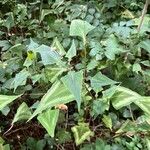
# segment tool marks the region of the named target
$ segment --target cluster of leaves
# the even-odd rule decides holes
[[[0,108],[2,119],[0,125],[2,136],[13,147],[7,137],[17,131],[11,132],[16,125],[20,125],[25,126],[31,123],[36,126],[41,126],[48,132],[42,140],[28,137],[26,144],[22,143],[21,149],[37,149],[41,150],[45,148],[52,149],[59,148],[64,149],[66,143],[71,143],[81,150],[88,149],[108,149],[130,149],[128,150],[137,149],[150,149],[150,140],[148,139],[150,128],[150,99],[149,92],[150,63],[149,59],[150,55],[150,14],[145,15],[140,31],[136,31],[140,21],[140,17],[144,4],[143,0],[127,0],[85,1],[73,1],[57,0],[54,2],[51,0],[44,0],[38,1],[30,0],[24,1],[10,0],[12,1],[4,0],[0,5],[0,47],[1,49],[0,54],[1,58],[0,63]],[[0,138],[0,149],[9,149],[9,145],[5,144],[4,140]],[[93,144],[85,144],[85,142],[92,140]],[[145,137],[141,140],[140,141],[140,137]]]

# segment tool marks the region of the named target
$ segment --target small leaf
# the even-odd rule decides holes
[[[39,115],[37,118],[42,125],[47,131],[50,136],[53,137],[54,137],[54,135],[55,129],[59,114],[59,110],[58,109],[54,110],[52,110],[48,109],[48,110]]]
[[[17,74],[16,75],[12,84],[13,84],[14,88],[14,92],[16,90],[18,86],[21,86],[26,84],[26,81],[30,74],[29,73],[26,69],[24,69]]]
[[[72,57],[73,58],[75,55],[76,57],[76,46],[74,41],[73,39],[72,44],[66,55],[66,56],[69,60],[70,62]]]
[[[110,116],[103,115],[102,121],[104,122],[105,126],[109,128],[111,131],[112,129],[112,121]]]
[[[19,107],[17,110],[17,113],[16,113],[12,122],[12,124],[13,124],[18,121],[22,120],[26,120],[29,119],[30,115],[31,117],[31,112],[29,108],[25,102],[23,102]]]
[[[22,95],[12,96],[4,95],[0,95],[0,111],[10,103],[21,96]]]
[[[74,19],[71,23],[70,28],[70,36],[78,36],[82,38],[85,45],[86,39],[86,35],[95,28],[95,27],[88,23],[88,22],[78,19],[75,20]]]
[[[146,138],[146,141],[147,149],[150,150],[150,139]]]
[[[82,71],[78,72],[71,71],[65,76],[61,78],[63,79],[61,79],[64,84],[67,88],[74,96],[77,102],[78,108],[78,110],[80,110],[81,100],[82,102],[81,97],[82,87],[83,77],[83,73]]]
[[[89,139],[91,135],[92,137],[94,134],[90,129],[88,125],[89,124],[83,123],[79,123],[78,125],[71,128],[71,129],[74,134],[75,141],[76,145],[79,145],[83,143],[84,141]]]
[[[65,55],[66,53],[63,47],[59,41],[57,37],[56,37],[53,42],[52,47],[52,48],[58,52],[61,56]]]
[[[30,120],[38,114],[47,109],[48,108],[50,108],[56,106],[60,104],[65,104],[74,100],[75,99],[74,97],[64,85],[60,82],[55,82],[52,86],[42,98],[38,106],[37,107],[37,108],[29,119],[28,121]]]
[[[142,72],[142,69],[139,63],[135,63],[134,65],[133,63],[133,68],[132,69],[134,73],[135,71],[138,75],[139,72]]]
[[[42,19],[46,18],[44,17],[50,14],[51,12],[51,10],[49,9],[42,9],[40,18],[40,22],[44,20]]]
[[[28,51],[31,51],[37,48],[38,47],[40,46],[35,42],[34,42],[32,38],[30,38],[30,43],[27,47]]]
[[[7,27],[7,28],[9,31],[11,27],[12,28],[15,24],[14,21],[14,17],[12,12],[11,12],[7,14],[9,15],[8,16],[5,22],[4,21],[4,26]]]

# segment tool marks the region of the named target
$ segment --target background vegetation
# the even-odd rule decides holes
[[[140,20],[145,1],[139,0],[68,0],[0,0],[0,106],[0,150],[7,150],[12,149],[20,150],[42,150],[46,149],[59,150],[130,150],[150,150],[150,96],[150,19],[149,8],[139,29]]]

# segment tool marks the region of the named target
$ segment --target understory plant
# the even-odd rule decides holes
[[[21,149],[42,149],[46,148],[51,149],[65,149],[65,143],[73,143],[74,149],[91,150],[127,149],[131,150],[150,149],[149,133],[150,127],[150,100],[149,91],[150,63],[149,59],[150,53],[150,41],[149,37],[150,29],[150,18],[149,14],[145,14],[140,30],[137,30],[141,20],[140,15],[144,5],[143,1],[133,0],[133,2],[118,0],[103,2],[92,1],[88,2],[84,1],[79,2],[59,0],[54,1],[30,1],[17,3],[16,1],[8,1],[1,2],[0,23],[0,45],[1,49],[0,74],[0,108],[2,119],[0,125],[1,133],[0,148],[5,149],[9,149],[9,145],[4,143],[4,139],[13,147],[8,139],[9,135],[13,135],[20,126],[26,126],[28,131],[31,126],[43,133],[41,138],[34,138],[27,136],[21,145]],[[4,7],[9,6],[7,14]],[[20,141],[20,137],[16,140]]]

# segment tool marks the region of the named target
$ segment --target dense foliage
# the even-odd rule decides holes
[[[150,15],[148,10],[144,18],[142,25],[138,32],[137,28],[141,20],[140,18],[144,7],[145,1],[141,0],[79,0],[19,0],[1,0],[0,3],[0,109],[0,149],[5,150],[13,149],[30,150],[58,149],[61,150],[77,149],[84,150],[150,150],[150,83]]]

